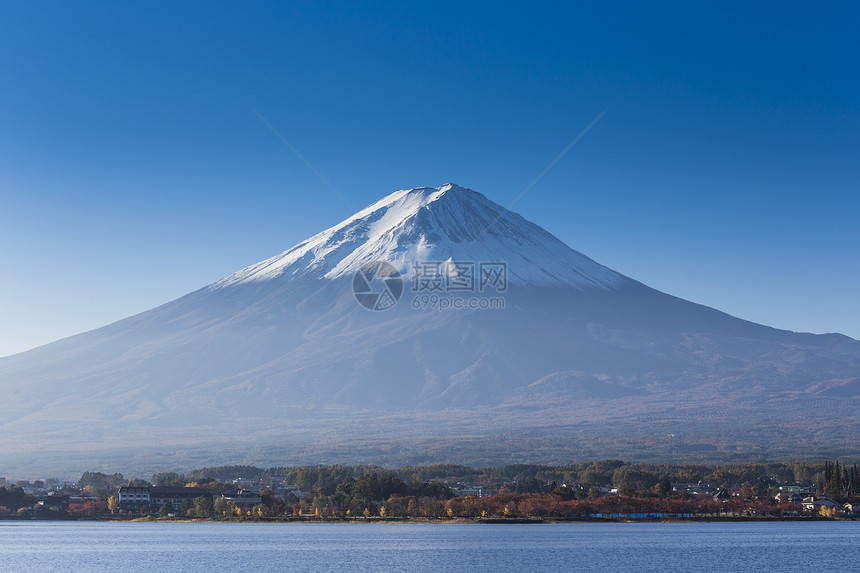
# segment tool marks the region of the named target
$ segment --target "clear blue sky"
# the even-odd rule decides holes
[[[605,115],[512,208],[598,261],[663,291],[779,328],[860,336],[860,73],[858,3],[665,3],[533,3],[288,2],[0,2],[0,356],[97,327],[168,301],[272,255],[352,214],[351,210],[261,122],[256,109],[357,209],[397,189],[457,182],[508,207],[549,163],[605,109]]]

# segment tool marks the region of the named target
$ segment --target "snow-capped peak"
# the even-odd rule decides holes
[[[410,274],[417,264],[429,262],[506,262],[510,284],[528,285],[572,286],[576,288],[616,288],[629,280],[570,248],[549,233],[518,215],[489,200],[480,193],[449,183],[437,188],[422,187],[394,192],[338,224],[308,239],[279,255],[241,270],[211,286],[217,288],[244,283],[310,275],[319,278],[332,279],[355,273],[365,262],[388,261],[405,274]]]

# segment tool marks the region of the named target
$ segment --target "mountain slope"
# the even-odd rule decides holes
[[[648,442],[657,456],[673,456],[664,437],[682,435],[684,447],[773,449],[775,440],[853,447],[860,407],[860,343],[843,336],[799,334],[761,326],[659,292],[615,272],[572,250],[546,231],[474,192],[451,185],[395,192],[339,224],[278,255],[149,312],[0,361],[0,426],[11,452],[40,447],[83,451],[116,448],[142,453],[166,442],[224,457],[224,443],[268,448],[275,463],[281,444],[337,450],[346,440],[350,452],[366,451],[366,461],[381,461],[374,445],[397,438],[404,460],[433,447],[422,440],[465,440],[467,454],[491,463],[537,443],[554,457],[609,438],[600,455],[641,451]],[[384,311],[368,311],[354,296],[356,276],[382,260],[402,274],[403,291],[395,305]],[[480,264],[502,265],[507,281],[484,281]],[[373,288],[384,289],[385,281],[364,274]],[[507,451],[498,451],[499,436],[506,436]],[[439,310],[443,300],[464,306]]]
[[[405,272],[424,261],[444,261],[448,259],[475,261],[506,261],[509,265],[511,282],[531,286],[561,286],[614,288],[628,279],[571,249],[546,231],[487,199],[479,193],[450,184],[437,188],[419,188],[395,192],[333,227],[272,258],[242,270],[214,284],[213,289],[285,277],[293,278],[307,275],[331,279],[354,274],[363,264],[375,261],[387,261]]]

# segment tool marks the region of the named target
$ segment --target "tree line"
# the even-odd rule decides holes
[[[84,502],[68,506],[68,514],[86,516],[123,513],[117,503],[116,488],[121,485],[197,486],[208,490],[211,495],[185,501],[179,514],[194,517],[286,518],[501,517],[552,516],[563,518],[600,513],[712,513],[715,502],[725,509],[727,502],[674,490],[673,484],[706,482],[713,488],[735,491],[731,504],[745,504],[745,511],[766,511],[778,515],[786,511],[773,500],[777,484],[803,484],[838,502],[857,501],[860,468],[835,462],[817,463],[736,464],[720,466],[636,464],[613,459],[560,466],[525,464],[483,468],[454,465],[407,466],[391,470],[369,465],[346,465],[261,468],[253,466],[225,466],[196,469],[187,473],[161,472],[153,474],[151,479],[127,478],[119,473],[84,472],[75,487],[66,488],[65,494],[88,496]],[[0,514],[35,505],[36,499],[17,485],[0,486]],[[220,495],[236,487],[237,476],[252,482],[262,501],[254,507],[236,506]],[[500,495],[483,498],[455,495],[458,485],[473,484],[496,490]],[[172,505],[150,510],[162,516],[175,513]],[[606,496],[604,486],[615,485],[618,495]],[[291,485],[291,492],[283,494],[284,483]]]
[[[762,463],[715,465],[693,464],[652,464],[632,463],[619,460],[599,460],[566,465],[517,464],[494,467],[474,468],[462,465],[444,464],[421,466],[406,466],[390,470],[371,465],[325,465],[263,468],[254,466],[221,466],[196,469],[184,474],[165,472],[152,475],[155,485],[180,485],[188,481],[227,481],[237,479],[264,482],[276,481],[294,485],[301,490],[331,490],[348,477],[356,479],[363,475],[374,473],[395,475],[407,484],[434,481],[500,484],[533,480],[546,484],[553,482],[599,485],[650,487],[666,477],[673,483],[706,483],[723,488],[736,488],[759,481],[764,478],[773,483],[803,483],[818,484],[830,481],[830,474],[825,474],[833,464],[803,462],[791,463]]]
[[[860,468],[856,464],[851,466],[841,466],[838,460],[832,463],[828,461],[825,463],[824,478],[824,492],[828,497],[837,502],[843,502],[857,498],[860,491]]]

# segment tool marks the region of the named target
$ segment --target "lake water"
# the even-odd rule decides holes
[[[396,571],[417,572],[476,571],[703,571],[855,571],[860,570],[860,522],[690,523],[589,523],[533,525],[405,524],[307,524],[0,522],[0,571],[18,572],[89,571],[143,572],[280,571]]]

